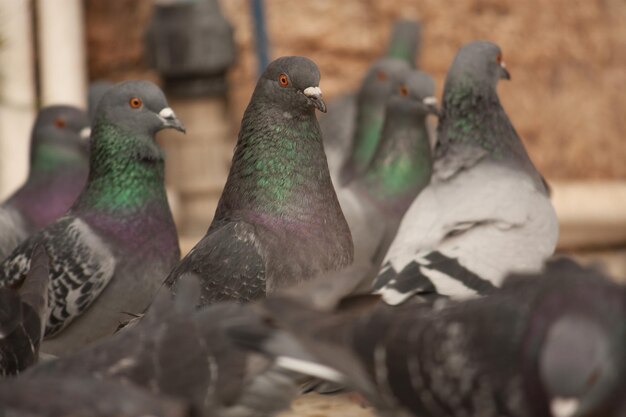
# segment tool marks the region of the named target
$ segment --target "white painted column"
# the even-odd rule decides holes
[[[35,94],[31,8],[29,0],[0,0],[0,162],[0,200],[4,200],[12,192],[24,181],[27,174],[30,136],[30,132],[35,115]]]
[[[37,0],[38,30],[38,37],[40,53],[40,65],[41,99],[43,105],[58,104],[71,104],[84,108],[86,104],[86,96],[87,78],[83,5],[82,0]]]

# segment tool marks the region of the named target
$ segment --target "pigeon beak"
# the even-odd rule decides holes
[[[433,114],[437,116],[439,116],[440,112],[440,110],[438,106],[438,102],[436,98],[432,96],[427,96],[429,97],[425,97],[422,101],[423,105],[425,106],[428,113]]]
[[[169,107],[165,107],[157,114],[163,123],[163,128],[171,128],[179,131],[186,134],[186,130],[180,121],[176,116],[173,110]]]
[[[501,61],[500,64],[500,79],[511,80],[511,76],[508,70],[504,61]]]
[[[318,87],[308,87],[302,92],[309,100],[313,106],[323,113],[327,113],[327,108],[322,98],[322,90]]]
[[[80,138],[84,140],[88,140],[90,138],[91,132],[91,128],[89,127],[84,127],[84,128],[80,130],[79,134]]]

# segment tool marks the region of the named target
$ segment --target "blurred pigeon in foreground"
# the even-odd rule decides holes
[[[342,96],[333,100],[328,107],[328,113],[320,116],[320,124],[330,172],[335,184],[339,184],[338,179],[340,170],[352,150],[353,138],[357,125],[359,125],[359,137],[375,131],[381,127],[376,127],[379,112],[382,113],[396,68],[408,69],[401,62],[406,63],[409,68],[415,68],[420,48],[421,39],[420,35],[421,27],[419,22],[407,20],[400,20],[394,23],[385,58],[376,61],[368,70],[359,90]],[[365,111],[361,111],[361,107],[373,109]],[[371,114],[372,120],[368,119]]]
[[[86,187],[68,214],[21,244],[0,266],[0,286],[19,287],[29,267],[31,250],[41,241],[50,257],[49,315],[46,327],[46,337],[57,336],[42,346],[44,353],[64,354],[101,337],[111,334],[125,317],[124,312],[143,312],[161,286],[167,272],[180,257],[178,238],[165,193],[163,154],[153,138],[157,131],[167,128],[183,129],[160,89],[154,84],[144,81],[130,81],[117,85],[106,94],[99,105],[91,141],[90,175]]]
[[[509,78],[499,46],[489,42],[479,41],[466,45],[460,49],[450,69],[446,80],[442,113],[438,130],[438,141],[431,184],[422,191],[405,215],[375,283],[375,289],[389,304],[398,304],[415,294],[426,297],[435,296],[463,297],[488,293],[498,286],[508,272],[530,272],[540,270],[544,262],[554,251],[558,235],[558,222],[543,179],[534,166],[499,101],[496,90],[497,80]]]
[[[310,278],[320,272],[339,269],[351,263],[353,258],[353,247],[349,229],[338,202],[330,177],[314,109],[326,110],[319,87],[320,75],[315,63],[305,57],[282,57],[272,62],[260,78],[244,115],[229,176],[210,227],[206,235],[174,269],[166,282],[172,287],[187,273],[197,274],[203,281],[201,305],[224,300],[246,301],[262,297],[283,286]]]
[[[243,326],[254,329],[255,334],[266,336],[289,351],[289,341],[265,324],[249,304],[221,303],[198,310],[195,307],[200,288],[196,279],[185,279],[179,285],[176,300],[172,301],[169,291],[161,291],[147,313],[135,326],[123,329],[112,337],[72,355],[41,364],[20,375],[21,379],[60,378],[69,376],[81,378],[100,378],[124,381],[190,404],[194,412],[204,415],[268,416],[287,408],[297,393],[297,376],[289,370],[290,362],[282,366],[279,359],[269,358],[264,355],[236,347],[227,335],[227,328]]]
[[[60,376],[52,378],[16,379],[0,381],[0,415],[7,417],[65,417],[69,416],[86,417],[182,417],[190,415],[188,406],[183,402],[155,395],[137,387],[119,382],[89,378],[78,378],[66,376]]]
[[[47,299],[49,279],[49,260],[42,245],[34,247],[35,253],[31,255],[32,262],[23,284],[18,291],[5,287],[0,289],[0,375],[13,375],[18,373],[35,363],[37,359],[47,316]]]
[[[43,108],[39,111],[32,130],[30,156],[30,170],[26,181],[0,208],[0,260],[6,258],[16,246],[32,234],[61,217],[75,201],[86,183],[89,166],[89,120],[84,112],[74,107],[57,105]]]
[[[364,174],[350,183],[345,189],[338,190],[338,197],[352,234],[355,250],[355,262],[366,262],[379,267],[396,232],[403,215],[420,191],[429,183],[432,167],[430,143],[426,125],[427,114],[437,114],[434,80],[427,74],[416,70],[408,73],[401,84],[396,85],[396,90],[387,101],[384,124],[381,133],[380,143],[371,163]]]
[[[567,258],[548,262],[545,272],[535,275],[514,275],[507,279],[500,291],[487,297],[459,302],[440,300],[433,308],[425,303],[407,303],[396,308],[381,303],[358,306],[358,298],[344,301],[335,314],[308,309],[301,304],[290,304],[280,299],[268,299],[263,303],[279,327],[300,337],[301,343],[318,356],[319,364],[337,368],[352,382],[363,386],[363,371],[377,388],[369,393],[377,406],[403,409],[416,416],[466,416],[470,415],[582,417],[587,416],[623,416],[626,411],[626,401],[623,395],[626,384],[626,288],[610,281],[598,271],[580,266]],[[363,367],[355,374],[338,359],[339,355],[327,348],[332,345],[356,356]],[[315,348],[317,344],[326,347],[327,351]],[[274,352],[284,353],[276,346]]]

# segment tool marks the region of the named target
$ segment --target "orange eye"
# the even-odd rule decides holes
[[[66,123],[65,119],[61,118],[58,118],[54,120],[54,125],[59,128],[64,128],[66,127]]]
[[[286,74],[282,73],[279,76],[278,81],[279,79],[279,85],[280,83],[281,87],[287,87],[289,84],[289,80]]]
[[[501,64],[502,62],[502,53],[498,53],[496,57],[496,60],[498,64]]]
[[[383,81],[387,80],[387,74],[383,71],[377,71],[376,76],[378,80]]]
[[[404,85],[401,85],[399,90],[401,95],[404,96],[408,96],[409,92],[409,91],[406,85],[402,84]]]
[[[131,107],[132,108],[137,109],[141,107],[142,105],[142,101],[141,99],[137,97],[134,97],[130,99],[129,104]]]

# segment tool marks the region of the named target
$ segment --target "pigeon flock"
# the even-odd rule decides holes
[[[320,70],[308,57],[286,56],[271,62],[259,78],[243,117],[229,175],[213,219],[204,237],[181,259],[177,232],[164,190],[164,154],[154,138],[163,128],[186,132],[160,88],[148,81],[100,82],[90,91],[88,112],[64,105],[41,108],[32,130],[30,172],[25,184],[0,206],[0,417],[64,416],[270,417],[288,408],[296,396],[313,391],[326,395],[348,391],[380,416],[626,417],[626,289],[597,268],[554,255],[559,231],[548,185],[533,164],[499,100],[497,82],[511,78],[498,45],[484,40],[462,45],[449,68],[439,105],[432,76],[417,68],[421,30],[418,22],[397,21],[385,54],[369,67],[358,90],[325,105],[320,87]]]

